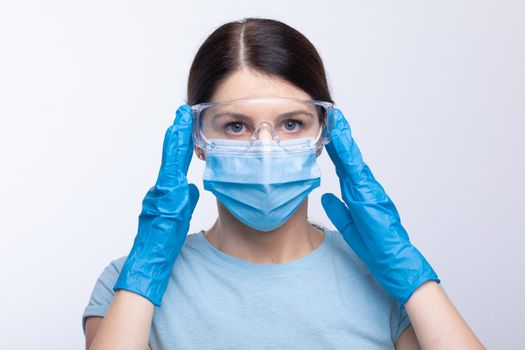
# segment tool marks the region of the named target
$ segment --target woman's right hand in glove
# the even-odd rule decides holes
[[[189,106],[185,104],[178,108],[173,125],[168,128],[164,140],[161,166],[155,186],[148,191],[142,203],[142,210],[139,216],[138,232],[135,238],[133,246],[124,264],[113,290],[124,289],[141,295],[159,307],[177,257],[186,239],[192,214],[198,200],[199,194],[196,185],[188,184],[186,175],[193,152],[192,133],[192,114]]]

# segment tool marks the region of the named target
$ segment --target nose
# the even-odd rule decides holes
[[[258,133],[258,135],[257,135],[259,140],[273,140],[273,138],[271,130],[268,130],[268,128],[261,128]]]
[[[263,122],[256,128],[254,137],[258,139],[259,140],[276,140],[277,138],[276,132],[271,124],[267,122]]]

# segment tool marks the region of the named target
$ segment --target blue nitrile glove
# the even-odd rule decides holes
[[[417,248],[412,245],[406,232],[400,221],[399,215],[395,206],[364,161],[357,145],[352,136],[350,127],[340,109],[334,109],[334,128],[331,134],[331,142],[326,145],[326,149],[336,168],[344,203],[332,194],[323,194],[322,199],[322,204],[329,218],[356,254],[366,265],[374,277],[384,289],[403,306],[415,290],[426,281],[433,280],[440,284],[440,280],[430,265]]]
[[[186,176],[193,151],[191,135],[192,129],[192,117],[189,105],[185,104],[178,108],[174,124],[167,129],[164,140],[161,166],[155,186],[149,189],[142,202],[142,210],[139,216],[138,232],[135,238],[133,246],[124,264],[113,290],[125,289],[141,295],[151,301],[155,306],[159,307],[176,259],[186,239],[191,217],[199,196],[196,185],[188,184]]]

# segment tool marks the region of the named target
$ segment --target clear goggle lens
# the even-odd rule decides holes
[[[330,141],[329,136],[333,126],[333,104],[329,102],[316,100],[303,100],[288,98],[248,98],[227,101],[203,103],[192,106],[194,121],[193,139],[196,146],[205,149],[209,146],[213,146],[214,140],[248,141],[253,142],[257,140],[272,140],[279,144],[283,141],[306,139],[313,140],[311,147],[318,149]],[[288,142],[282,142],[284,146]]]

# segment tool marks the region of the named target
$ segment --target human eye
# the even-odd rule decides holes
[[[282,125],[286,132],[297,132],[301,130],[304,124],[301,120],[295,119],[288,119],[284,121],[283,121]]]
[[[246,131],[246,127],[243,122],[237,121],[234,121],[226,123],[225,128],[228,133],[235,134],[240,134]]]

